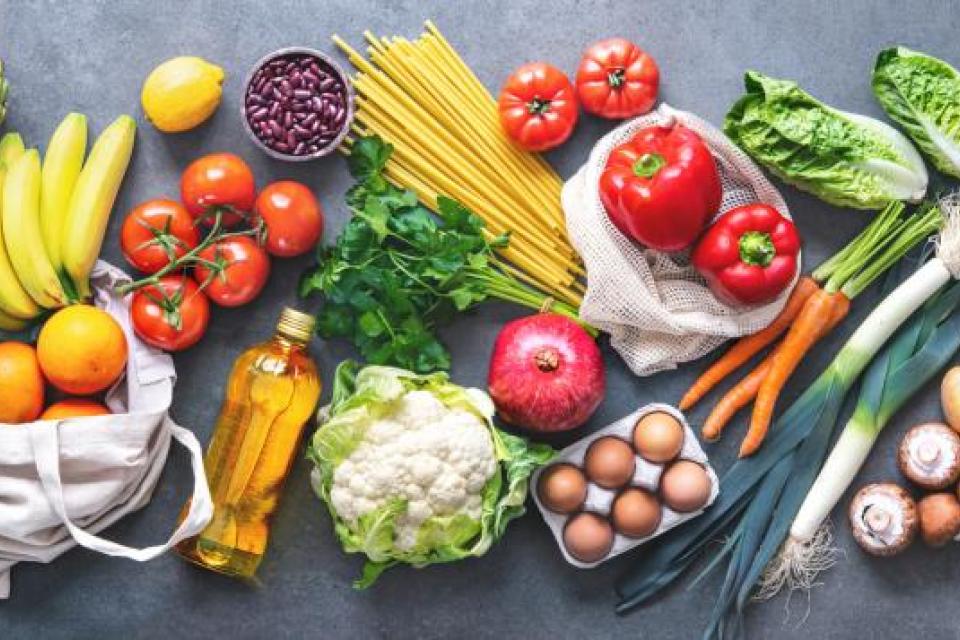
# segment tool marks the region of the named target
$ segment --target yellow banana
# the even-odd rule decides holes
[[[15,132],[11,132],[4,135],[0,139],[0,166],[8,166],[21,155],[25,150],[21,136]]]
[[[6,315],[20,319],[29,320],[39,315],[41,310],[34,301],[24,289],[8,257],[3,240],[2,225],[0,223],[0,310]],[[4,139],[0,139],[0,219],[2,219],[3,186],[5,182],[6,170],[3,165],[4,160],[14,161],[18,155],[15,148],[11,153],[9,148],[4,149],[4,140],[9,139],[4,135]],[[22,145],[20,150],[22,154]]]
[[[44,156],[41,178],[41,208],[40,219],[42,236],[47,255],[55,270],[59,273],[62,267],[61,254],[61,242],[71,195],[82,168],[87,139],[87,124],[85,115],[77,113],[70,113],[64,118],[51,137]]]
[[[90,296],[89,275],[100,251],[110,214],[131,156],[135,138],[136,124],[132,117],[124,115],[117,119],[102,132],[93,146],[72,193],[61,243],[61,256],[64,271],[69,275],[81,298],[86,298]]]
[[[56,272],[46,255],[40,228],[40,200],[41,166],[39,152],[35,149],[30,149],[8,167],[4,183],[2,210],[0,214],[6,251],[24,289],[41,307],[56,308],[64,306],[68,301]]]
[[[1,311],[0,312],[0,330],[11,332],[18,332],[24,330],[29,326],[30,322],[26,320],[15,318]]]

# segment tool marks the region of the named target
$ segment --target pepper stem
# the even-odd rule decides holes
[[[665,166],[666,162],[663,156],[657,153],[645,153],[639,157],[632,167],[633,172],[636,176],[644,178],[650,178],[657,174],[662,167]]]
[[[763,267],[768,266],[772,261],[776,253],[770,233],[754,231],[745,232],[740,238],[739,243],[739,252],[741,261],[746,264]]]
[[[527,104],[528,112],[532,115],[542,115],[546,113],[550,110],[551,101],[539,97],[535,97]]]

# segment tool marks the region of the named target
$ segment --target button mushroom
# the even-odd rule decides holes
[[[928,545],[935,547],[943,546],[960,533],[960,502],[953,493],[935,493],[926,496],[919,501],[918,508],[921,536]]]
[[[940,423],[927,423],[914,426],[903,436],[898,451],[898,467],[905,477],[922,488],[934,491],[944,489],[960,479],[960,436],[947,425]]]
[[[908,547],[916,536],[918,529],[917,507],[913,499],[902,487],[892,483],[878,483],[864,486],[854,497],[850,505],[849,514],[850,525],[856,542],[868,553],[878,556],[890,556],[899,553]]]

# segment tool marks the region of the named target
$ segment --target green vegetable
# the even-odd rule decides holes
[[[946,174],[960,178],[960,75],[954,67],[934,57],[902,47],[883,50],[877,57],[872,79],[873,91],[879,102],[890,117],[904,128],[907,134],[930,159],[936,168]]]
[[[438,197],[438,216],[419,203],[414,193],[393,186],[381,174],[393,147],[375,136],[356,140],[349,158],[350,172],[359,182],[349,191],[346,198],[353,215],[333,247],[320,250],[319,264],[304,275],[299,286],[302,297],[320,291],[327,298],[318,318],[318,331],[325,337],[341,337],[352,341],[366,360],[375,364],[393,364],[421,373],[450,368],[449,354],[435,335],[436,328],[450,321],[455,315],[491,297],[538,309],[543,308],[548,296],[517,281],[493,252],[510,241],[506,234],[487,239],[482,220],[453,199]],[[550,310],[577,320],[577,309],[553,300]]]
[[[492,425],[493,404],[484,392],[452,385],[445,373],[421,375],[395,368],[370,366],[360,369],[356,363],[346,360],[336,371],[331,405],[309,447],[308,455],[317,466],[313,476],[315,490],[327,505],[334,522],[335,531],[346,552],[366,554],[367,561],[355,588],[368,588],[383,571],[401,562],[418,567],[483,555],[504,533],[509,521],[523,514],[530,473],[553,457],[554,451],[546,445],[528,444],[524,439],[502,432]],[[414,544],[405,546],[399,540],[411,498],[401,498],[398,478],[406,459],[418,459],[443,466],[444,472],[423,489],[421,500],[429,502],[439,482],[444,488],[451,479],[455,485],[464,464],[468,476],[491,462],[490,476],[480,488],[478,517],[472,517],[463,509],[444,513],[444,500],[432,505],[435,513],[417,526]],[[363,486],[362,500],[378,500],[383,504],[354,518],[345,517],[336,504],[354,506],[360,499],[342,493],[356,484]],[[466,428],[477,428],[490,436],[486,455],[457,437],[456,425],[463,426],[463,412],[470,414]],[[349,459],[351,477],[334,481],[337,469]],[[407,393],[428,391],[432,399],[410,398]],[[361,445],[368,446],[362,458],[350,458]],[[416,431],[433,423],[441,427],[440,431]],[[407,482],[429,483],[415,474]],[[422,407],[422,414],[411,415],[411,407]],[[388,483],[377,483],[376,478],[390,478]],[[372,438],[366,439],[373,429],[380,430]],[[341,497],[333,495],[339,482]],[[377,452],[385,457],[370,459]]]
[[[825,105],[802,90],[793,82],[774,79],[752,71],[745,75],[746,94],[737,101],[726,116],[724,130],[731,139],[757,161],[784,180],[833,204],[863,209],[880,209],[891,200],[920,201],[926,192],[928,176],[921,158],[907,138],[888,125],[868,117],[844,112]]]

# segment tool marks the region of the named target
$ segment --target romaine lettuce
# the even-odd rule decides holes
[[[775,79],[750,70],[745,77],[746,94],[737,101],[726,116],[724,130],[731,139],[752,157],[782,179],[833,204],[864,209],[880,209],[892,200],[920,201],[926,192],[928,176],[921,158],[908,139],[893,128],[875,119],[834,109],[813,98],[793,82]]]
[[[883,50],[877,57],[872,79],[874,94],[888,115],[899,124],[939,171],[960,178],[960,73],[949,64],[931,56],[902,47]]]

